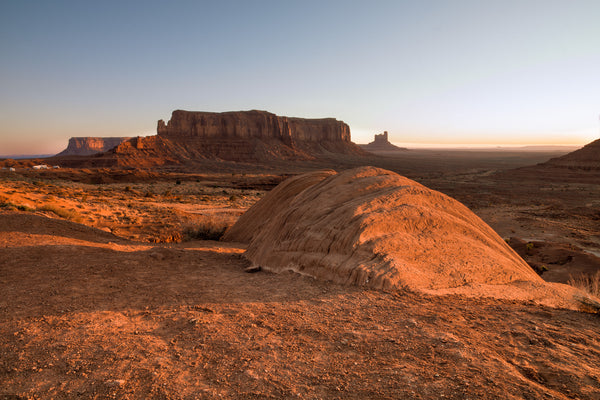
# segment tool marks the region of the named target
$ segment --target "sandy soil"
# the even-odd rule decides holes
[[[294,274],[243,273],[246,263],[239,255],[244,249],[237,245],[202,241],[168,245],[134,243],[73,223],[25,213],[7,212],[0,214],[0,291],[5,294],[0,302],[0,397],[5,398],[347,398],[558,398],[600,398],[600,321],[597,315],[546,308],[525,303],[455,297],[430,297],[407,292],[387,293],[314,281]]]

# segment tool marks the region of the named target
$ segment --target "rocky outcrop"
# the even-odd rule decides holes
[[[249,242],[245,255],[255,268],[277,273],[291,271],[318,279],[393,291],[406,289],[433,294],[458,294],[476,297],[485,296],[519,300],[533,300],[548,305],[573,308],[578,307],[577,290],[567,285],[545,283],[508,245],[499,235],[464,205],[449,197],[393,172],[371,167],[362,167],[340,172],[328,171],[308,173],[290,178],[279,185],[248,210],[225,236],[225,240]]]
[[[56,156],[68,156],[72,155],[85,156],[105,152],[111,149],[130,138],[125,137],[73,137],[69,139],[67,148]]]
[[[359,145],[362,149],[371,152],[379,152],[400,151],[404,151],[408,149],[396,146],[389,142],[388,137],[388,133],[389,132],[385,131],[381,134],[374,134],[374,141],[368,144],[364,145]]]

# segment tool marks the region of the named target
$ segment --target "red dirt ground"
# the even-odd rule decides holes
[[[239,255],[244,249],[234,244],[198,241],[175,244],[152,244],[127,241],[98,230],[69,222],[21,212],[0,212],[0,361],[0,399],[41,398],[157,398],[161,399],[228,398],[345,398],[556,399],[600,399],[600,320],[598,315],[549,308],[513,301],[426,296],[404,291],[384,292],[315,281],[293,274],[243,273],[247,264]]]

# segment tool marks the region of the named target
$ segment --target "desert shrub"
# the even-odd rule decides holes
[[[182,225],[182,233],[185,240],[220,240],[223,235],[228,228],[235,223],[237,217],[230,215],[199,215]]]
[[[596,274],[588,274],[582,273],[573,277],[572,275],[569,279],[568,284],[596,297],[600,297],[600,271],[596,271]]]
[[[528,252],[532,250],[534,247],[534,243],[530,242],[529,241],[526,245],[526,249]]]
[[[80,215],[74,210],[66,209],[59,206],[55,204],[46,204],[36,209],[39,211],[44,211],[51,212],[60,217],[69,220],[76,222],[80,222],[82,219]]]
[[[176,185],[181,185],[181,180],[179,179],[176,180]]]

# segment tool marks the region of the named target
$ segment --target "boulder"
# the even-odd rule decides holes
[[[566,285],[545,283],[488,225],[458,201],[393,172],[371,167],[363,167],[336,173],[330,171],[307,174],[285,181],[252,207],[234,226],[226,238],[249,242],[245,257],[262,270],[275,272],[292,271],[319,279],[386,290],[408,289],[438,294],[460,293],[465,295],[535,300],[557,306],[574,307],[576,290]]]

